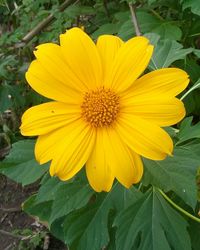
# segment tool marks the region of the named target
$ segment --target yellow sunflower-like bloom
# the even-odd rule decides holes
[[[170,137],[161,127],[172,125],[181,120],[186,115],[183,103],[174,97],[185,89],[189,81],[188,76],[184,71],[176,68],[160,69],[139,77],[148,65],[154,48],[145,37],[136,37],[124,42],[119,38],[111,35],[103,35],[99,37],[96,44],[92,41],[88,35],[78,28],[73,28],[60,36],[60,45],[49,43],[40,45],[34,53],[37,58],[31,64],[26,74],[26,78],[31,87],[40,94],[51,99],[56,100],[44,104],[38,105],[27,110],[22,117],[21,134],[28,136],[39,136],[36,143],[35,150],[36,159],[41,164],[51,161],[50,174],[58,176],[62,181],[72,178],[85,164],[88,181],[95,191],[109,191],[115,178],[123,185],[128,188],[134,183],[140,182],[143,172],[143,166],[140,155],[153,160],[162,160],[168,155],[172,155],[173,143]]]

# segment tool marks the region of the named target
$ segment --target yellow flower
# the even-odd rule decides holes
[[[143,172],[143,166],[140,155],[153,160],[162,160],[168,155],[172,155],[173,145],[170,137],[161,127],[172,125],[181,120],[186,115],[183,103],[174,97],[185,89],[189,81],[188,76],[184,71],[175,68],[159,69],[137,78],[142,74],[149,62],[153,52],[153,47],[145,37],[135,37],[126,42],[115,36],[107,35],[100,36],[95,44],[88,35],[78,28],[73,28],[60,36],[60,45],[49,43],[38,46],[35,52],[36,59],[31,64],[26,74],[27,81],[34,90],[46,97],[55,100],[44,104],[38,105],[27,110],[22,117],[21,134],[28,136],[39,136],[36,143],[35,150],[36,159],[41,164],[51,161],[50,174],[58,176],[62,181],[72,178],[85,164],[88,181],[95,191],[109,191],[115,178],[123,185],[128,188],[134,183],[140,182]]]

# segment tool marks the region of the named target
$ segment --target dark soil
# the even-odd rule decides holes
[[[51,236],[46,228],[41,224],[36,221],[21,210],[21,204],[31,195],[36,192],[38,188],[38,184],[31,185],[24,187],[8,179],[4,176],[0,174],[0,250],[35,250],[33,249],[41,250],[64,250],[68,249],[63,245],[63,243]],[[44,236],[41,237],[41,241],[40,246],[35,247],[34,248],[29,239],[24,239],[26,236],[22,233],[27,229],[33,234],[38,232],[42,232]]]

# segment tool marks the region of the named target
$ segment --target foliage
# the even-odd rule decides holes
[[[24,140],[26,141],[19,141],[13,144],[13,147],[11,152],[8,157],[4,160],[3,164],[0,163],[0,173],[1,173],[7,176],[15,181],[20,183],[23,185],[27,185],[34,182],[35,181],[43,175],[46,171],[48,166],[39,166],[35,159],[34,160],[33,148],[34,150],[34,145],[33,141],[29,140]]]
[[[21,239],[18,246],[18,250],[26,250],[28,249],[33,250],[39,248],[37,247],[42,247],[43,244],[46,236],[47,236],[47,232],[45,231],[37,230],[39,231],[33,231],[30,229],[22,229],[20,230],[18,229],[13,231],[13,235],[15,235]]]
[[[194,0],[165,1],[146,0],[128,1],[134,4],[137,8],[136,14],[142,34],[149,38],[151,42],[155,47],[154,53],[147,71],[165,67],[179,67],[187,71],[191,78],[191,82],[186,92],[182,94],[187,113],[187,117],[175,127],[167,129],[173,137],[175,146],[174,155],[161,162],[143,159],[145,167],[143,179],[139,185],[126,189],[116,182],[110,193],[95,193],[89,186],[83,170],[80,174],[70,181],[62,182],[55,178],[51,178],[47,172],[48,165],[39,166],[35,160],[33,151],[35,140],[23,138],[19,133],[20,118],[25,109],[33,105],[42,103],[45,99],[34,92],[25,82],[24,74],[33,58],[33,50],[39,43],[50,42],[58,42],[58,35],[73,26],[81,26],[95,39],[101,34],[115,34],[126,40],[135,34],[127,1],[103,0],[93,1],[86,0],[74,1],[63,11],[59,11],[59,6],[64,2],[60,0],[18,0],[14,1],[5,0],[0,2],[0,94],[0,158],[4,157],[8,149],[12,145],[11,153],[0,163],[0,172],[19,183],[27,185],[40,180],[40,190],[23,204],[23,208],[27,213],[40,219],[56,237],[62,240],[71,249],[95,250],[104,249],[115,249],[166,250],[173,249],[182,250],[199,249],[199,236],[200,224],[187,216],[187,212],[198,217],[199,203],[197,192],[200,188],[200,176],[199,172],[200,162],[200,123],[199,119],[200,111],[199,89],[200,69],[199,61],[200,55],[200,10],[198,1]],[[53,15],[53,20],[30,40],[26,40],[26,34],[44,20],[49,15]],[[170,199],[183,209],[183,214],[168,203],[162,195],[160,189],[164,191]]]

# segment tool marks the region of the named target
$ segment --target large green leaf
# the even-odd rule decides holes
[[[180,250],[190,250],[191,246],[190,239],[187,230],[187,222],[168,204],[157,190],[153,189],[151,192],[146,194],[139,200],[135,202],[130,206],[119,214],[115,220],[114,225],[117,226],[116,239],[116,249],[119,250],[123,249],[130,250],[136,249],[143,250],[169,250],[173,249]]]
[[[194,250],[199,250],[200,244],[200,223],[197,222],[193,220],[190,220],[189,226],[190,225],[189,229],[189,233],[191,238],[192,248]]]
[[[109,241],[109,226],[108,219],[109,213],[113,210],[119,211],[125,207],[129,205],[132,200],[136,200],[142,195],[133,188],[129,190],[125,189],[118,184],[113,187],[112,191],[107,194],[101,194],[97,196],[97,201],[91,202],[88,206],[73,212],[67,216],[63,224],[64,228],[65,238],[65,242],[70,245],[76,245],[75,249],[84,250],[97,250],[101,249],[107,245]]]
[[[183,46],[177,42],[173,40],[160,40],[156,45],[154,51],[149,67],[152,71],[153,70],[161,68],[165,68],[169,66],[174,62],[177,60],[184,59],[186,55],[192,52],[193,50],[192,48],[184,49],[183,50]]]
[[[141,29],[142,34],[152,32],[150,33],[155,33],[161,36],[162,39],[179,40],[181,39],[182,33],[181,29],[177,26],[173,24],[169,21],[161,20],[155,16],[143,11],[138,11],[137,16],[140,29]],[[122,25],[119,30],[119,36],[126,40],[130,38],[135,35],[134,27],[132,21],[130,20],[126,20]]]
[[[194,145],[184,145],[184,147],[176,147],[174,151],[174,157],[169,157],[163,161],[153,161],[145,159],[144,160],[145,169],[144,173],[143,182],[145,186],[151,184],[160,188],[167,192],[171,190],[181,197],[187,204],[194,208],[195,207],[197,198],[196,175],[197,170],[200,165],[200,144],[196,144]]]
[[[34,182],[44,175],[43,174],[47,171],[48,167],[48,165],[46,164],[42,166],[39,165],[34,158],[34,147],[35,141],[33,140],[23,140],[15,143],[13,145],[10,153],[3,162],[0,162],[0,172],[15,181],[22,184],[23,185],[27,185]]]
[[[47,175],[43,178],[41,182],[41,186],[39,190],[36,198],[34,203],[39,204],[48,201],[53,201],[52,210],[49,222],[50,225],[56,220],[61,217],[68,214],[75,209],[75,210],[85,206],[87,204],[94,192],[90,187],[86,178],[82,170],[76,177],[68,181],[62,181],[55,177],[51,177]]]
[[[48,223],[51,212],[51,207],[52,203],[51,201],[45,202],[38,204],[36,202],[36,195],[31,195],[22,205],[22,207],[24,211],[32,216],[35,216],[39,218],[39,220],[44,222],[47,227],[48,225]]]
[[[190,139],[199,138],[200,138],[200,122],[192,126],[192,123],[193,117],[188,117],[184,119],[184,120],[181,124],[180,129],[178,135],[179,140],[177,144],[181,143]]]
[[[51,234],[52,234],[57,238],[64,242],[65,242],[65,240],[63,228],[63,222],[65,218],[66,217],[60,217],[60,218],[56,220],[51,224],[50,228]]]
[[[79,181],[75,181],[71,183],[65,183],[64,185],[60,185],[56,191],[54,201],[52,207],[52,211],[50,221],[50,223],[63,216],[68,214],[75,209],[78,209],[85,206],[87,204],[91,197],[94,192],[90,187],[89,184],[85,185],[86,184]]]
[[[45,181],[42,181],[41,186],[38,192],[36,200],[37,203],[41,203],[46,201],[50,201],[55,199],[55,194],[58,188],[62,185],[64,185],[64,182],[60,181],[58,178],[54,177],[49,177],[48,175],[48,179],[44,182]]]
[[[200,4],[198,0],[181,0],[182,4],[183,11],[184,10],[188,8],[190,8],[193,13],[200,16]]]

